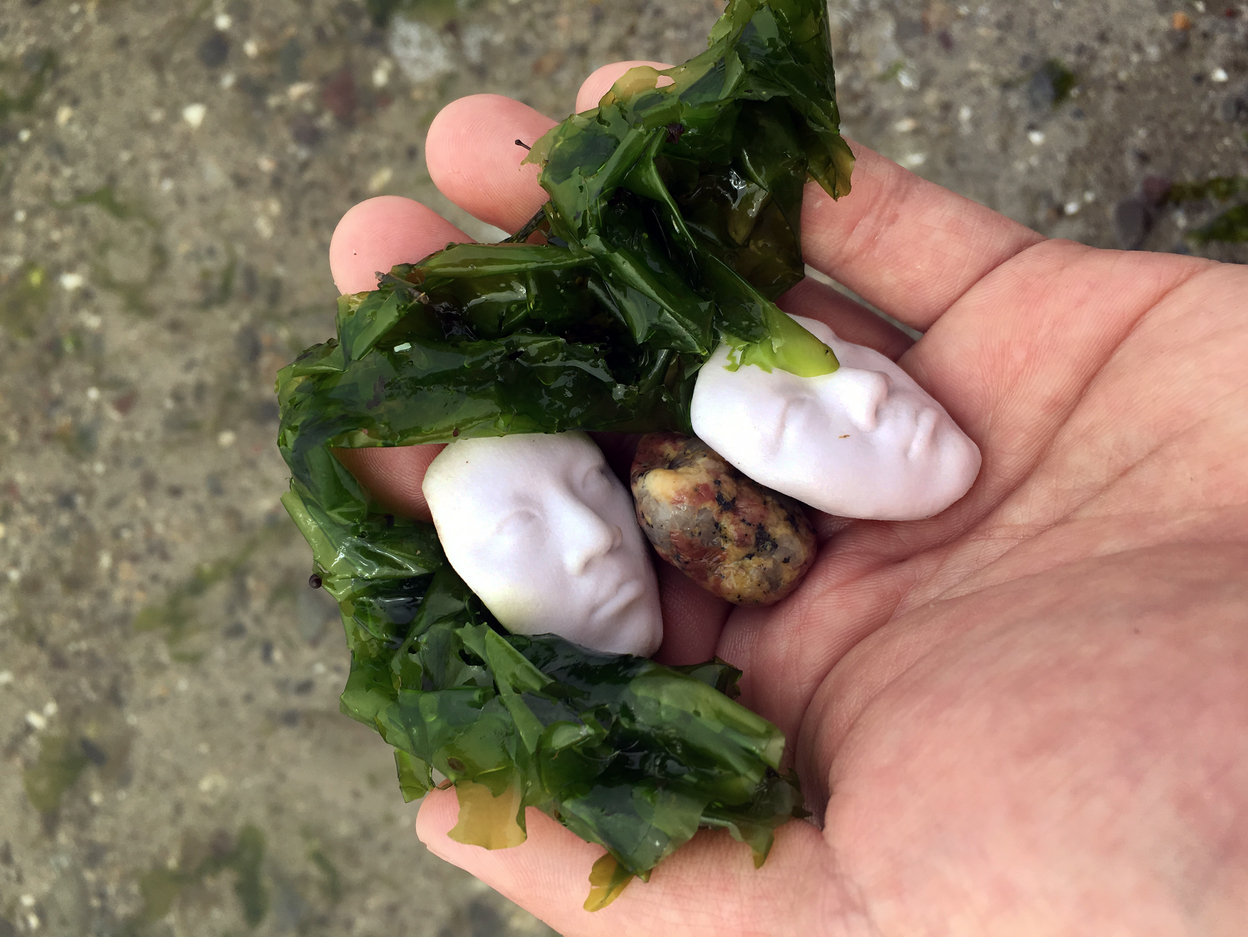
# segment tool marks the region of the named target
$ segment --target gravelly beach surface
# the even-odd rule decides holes
[[[348,662],[333,605],[306,586],[310,554],[277,503],[287,478],[275,447],[274,373],[298,351],[330,334],[335,295],[325,256],[335,221],[355,202],[377,193],[425,199],[479,239],[499,234],[448,205],[430,184],[423,160],[425,129],[443,103],[482,91],[513,95],[556,117],[566,116],[583,75],[617,58],[681,61],[699,50],[722,4],[709,0],[499,0],[410,2],[386,22],[385,0],[104,0],[77,4],[0,0],[0,934],[68,935],[542,935],[546,927],[427,853],[411,833],[416,806],[402,804],[388,747],[337,711]],[[1105,247],[1180,250],[1248,262],[1248,244],[1203,242],[1198,233],[1240,198],[1248,175],[1248,7],[1243,3],[1139,0],[948,3],[854,1],[832,4],[840,97],[847,134],[921,174],[1051,235]],[[1232,179],[1214,194],[1180,184]]]

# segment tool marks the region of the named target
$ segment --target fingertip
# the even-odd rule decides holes
[[[428,466],[444,447],[441,443],[387,448],[335,449],[334,455],[367,491],[375,504],[387,512],[431,523],[432,517],[422,490],[423,479]]]
[[[440,790],[436,789],[426,794],[421,803],[415,825],[415,831],[418,838],[430,851],[444,860],[454,862],[447,854],[447,843],[454,843],[449,838],[448,834],[458,820],[458,807],[457,798],[453,789]]]
[[[379,196],[356,204],[343,215],[332,236],[329,251],[331,271],[336,286],[341,293],[353,293],[376,289],[377,273],[388,271],[396,264],[416,262],[451,243],[470,240],[463,232],[432,210],[413,200],[397,196]]]
[[[725,621],[733,607],[726,601],[702,588],[677,568],[661,560],[656,564],[660,588],[660,601],[664,626],[663,643],[653,659],[671,667],[705,662],[715,656]]]
[[[671,68],[669,64],[651,61],[632,60],[612,63],[598,68],[587,77],[578,91],[576,101],[576,109],[578,113],[596,107],[602,97],[625,72],[634,67],[647,66],[660,70]]]
[[[441,192],[475,217],[509,231],[518,230],[548,199],[538,183],[539,167],[522,163],[526,156],[525,145],[530,146],[556,122],[514,99],[494,94],[476,94],[453,101],[440,111],[429,128],[426,144],[426,163],[432,180]]]

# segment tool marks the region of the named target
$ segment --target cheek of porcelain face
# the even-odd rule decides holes
[[[457,441],[447,446],[429,467],[422,487],[449,562],[504,626],[516,634],[554,633],[592,650],[648,656],[657,649],[663,634],[657,583],[628,491],[609,469],[599,448],[583,433],[521,435]]]
[[[890,359],[868,348],[840,341],[826,325],[803,317],[793,317],[833,349],[841,365],[836,372],[811,379],[746,365],[733,372],[726,369],[728,348],[720,346],[699,373],[692,402],[692,424],[697,435],[750,478],[825,512],[847,517],[892,520],[920,519],[940,512],[967,493],[982,463],[979,450],[932,397]]]

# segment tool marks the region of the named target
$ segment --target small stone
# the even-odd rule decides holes
[[[30,728],[36,731],[41,731],[45,729],[47,725],[47,719],[41,714],[32,710],[25,713],[25,721]]]
[[[1167,201],[1173,185],[1171,180],[1164,176],[1151,174],[1142,179],[1140,191],[1142,195],[1148,203],[1154,206],[1160,206]]]
[[[229,55],[230,45],[228,38],[221,32],[216,32],[200,44],[197,54],[201,62],[209,68],[217,68],[225,63]]]
[[[202,104],[196,103],[187,106],[183,109],[182,114],[183,120],[194,129],[200,128],[206,115],[206,106]]]
[[[391,167],[383,167],[372,174],[368,182],[368,190],[370,194],[375,194],[380,192],[386,187],[393,177],[393,171]]]
[[[794,589],[813,564],[817,548],[814,532],[800,504],[745,477],[700,440],[673,433],[653,433],[641,438],[630,476],[639,524],[658,554],[708,591],[739,605],[767,605],[778,601]]]
[[[1193,23],[1190,17],[1187,13],[1179,11],[1172,14],[1171,21],[1171,29],[1185,32],[1193,28]]]
[[[297,143],[305,147],[312,147],[319,143],[322,138],[323,134],[320,128],[316,126],[315,122],[306,115],[298,115],[292,121],[290,127],[292,136]]]
[[[348,124],[353,122],[358,101],[353,76],[349,68],[344,66],[323,87],[321,95],[324,104],[341,123]]]
[[[1211,72],[1210,79],[1215,83],[1224,83],[1229,80],[1229,76],[1225,69],[1218,67]]]
[[[1120,247],[1125,250],[1134,250],[1140,247],[1152,227],[1153,219],[1152,208],[1142,196],[1132,196],[1118,202],[1113,208],[1112,221],[1116,238]]]
[[[13,672],[10,670],[0,671],[0,687],[7,686],[13,683],[15,678]]]
[[[233,21],[229,13],[222,12],[217,14],[214,19],[214,25],[217,30],[222,31],[226,31],[231,28]]]
[[[233,445],[236,440],[236,434],[230,430],[224,430],[218,434],[217,441],[219,446],[223,448],[227,448]]]
[[[79,746],[82,752],[91,762],[97,766],[103,766],[108,762],[109,758],[107,752],[92,740],[88,738],[84,737],[79,740]]]
[[[1048,59],[1030,78],[1027,88],[1028,102],[1037,110],[1046,110],[1059,106],[1069,97],[1077,82],[1076,76],[1057,59]]]
[[[1220,116],[1225,121],[1233,123],[1248,123],[1248,81],[1230,91],[1223,100],[1220,107]]]
[[[1028,132],[1028,140],[1034,145],[1038,146],[1043,144],[1046,138],[1044,132],[1039,130],[1032,130]]]

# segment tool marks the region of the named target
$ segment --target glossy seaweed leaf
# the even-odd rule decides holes
[[[637,657],[597,654],[552,635],[509,636],[446,563],[432,526],[380,513],[332,453],[332,447],[392,446],[521,432],[688,430],[689,401],[697,371],[720,340],[734,344],[740,361],[812,375],[836,369],[832,351],[780,313],[773,301],[802,278],[800,230],[803,185],[812,176],[835,198],[848,193],[853,157],[839,134],[825,4],[820,0],[731,0],[704,53],[668,72],[634,68],[594,108],[563,121],[532,147],[550,200],[528,225],[500,245],[456,245],[380,276],[377,290],[340,298],[335,339],[309,349],[279,374],[280,449],[294,476],[283,503],[311,545],[318,573],[340,606],[353,659],[342,710],[376,729],[393,747],[404,797],[419,797],[440,773],[457,788],[462,810],[454,837],[494,848],[522,841],[525,806],[537,807],[610,854],[595,870],[593,907],[604,904],[703,827],[726,829],[764,859],[775,827],[802,811],[795,781],[778,771],[784,739],[776,728],[731,700],[739,673],[720,661],[674,670]]]
[[[1226,210],[1204,225],[1192,232],[1191,237],[1198,244],[1203,245],[1213,242],[1238,243],[1248,242],[1248,204],[1241,204]]]
[[[718,660],[687,668],[669,668],[643,658],[590,652],[554,635],[508,635],[447,564],[429,525],[368,512],[359,522],[338,522],[297,482],[282,500],[311,545],[323,586],[339,601],[352,654],[352,669],[340,703],[345,713],[375,728],[393,748],[404,798],[418,798],[433,786],[435,769],[459,787],[461,819],[452,836],[485,846],[508,846],[523,841],[524,807],[538,807],[588,841],[602,844],[626,874],[647,877],[653,867],[702,827],[724,828],[751,847],[761,863],[776,827],[801,811],[796,782],[778,771],[785,739],[775,727],[731,700],[739,672]]]

